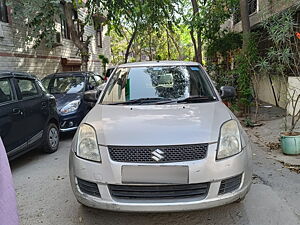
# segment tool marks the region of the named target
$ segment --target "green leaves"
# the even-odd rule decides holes
[[[27,32],[27,42],[33,42],[34,47],[38,47],[42,41],[44,42],[47,47],[51,48],[54,46],[56,39],[56,32],[57,32],[55,27],[56,23],[56,19],[55,15],[59,16],[61,12],[59,7],[60,1],[56,0],[49,1],[45,0],[24,0],[20,1],[13,1],[12,6],[14,9],[14,18],[20,26],[24,28],[23,32]]]
[[[287,76],[291,75],[295,76],[299,76],[300,60],[300,56],[299,51],[300,41],[296,37],[297,27],[294,20],[294,16],[295,10],[288,10],[281,13],[282,14],[277,14],[271,17],[262,24],[262,26],[266,33],[268,38],[273,44],[273,46],[269,48],[264,59],[264,67],[266,71],[276,71],[283,76]]]

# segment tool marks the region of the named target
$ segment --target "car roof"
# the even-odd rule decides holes
[[[89,76],[91,74],[95,74],[94,72],[88,71],[69,71],[67,72],[60,72],[48,75],[45,77],[56,77],[56,76],[58,77],[67,76],[65,77],[70,76]]]
[[[144,61],[146,62],[142,62],[128,63],[119,65],[120,68],[124,68],[139,67],[145,67],[162,66],[200,66],[200,64],[196,62],[182,61]]]
[[[36,79],[36,76],[25,72],[15,71],[4,70],[0,70],[0,78],[3,77],[23,77],[27,78]]]

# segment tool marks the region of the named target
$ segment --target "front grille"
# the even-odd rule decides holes
[[[78,185],[81,191],[82,192],[86,194],[91,195],[97,197],[101,197],[100,194],[98,187],[96,183],[94,183],[80,179],[81,178],[77,178]]]
[[[178,185],[158,185],[154,186],[128,185],[109,185],[110,195],[115,198],[124,199],[149,200],[171,199],[178,198],[176,199],[195,198],[200,198],[202,199],[206,197],[209,189],[210,183],[202,183],[198,184]]]
[[[194,144],[192,145],[186,145],[164,146],[140,146],[136,147],[126,146],[108,146],[110,156],[113,161],[121,162],[140,163],[164,163],[177,162],[190,161],[204,159],[207,154],[208,144]]]
[[[228,179],[223,180],[222,179],[219,191],[219,195],[228,193],[233,191],[239,188],[242,180],[242,174]]]

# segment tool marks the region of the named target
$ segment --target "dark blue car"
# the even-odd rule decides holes
[[[104,82],[104,78],[92,72],[63,72],[49,75],[42,80],[43,85],[47,89],[49,93],[55,96],[57,104],[57,111],[59,115],[60,121],[60,131],[63,132],[69,131],[76,130],[83,118],[94,105],[94,104],[84,98],[86,92],[94,91],[96,95],[99,94]]]

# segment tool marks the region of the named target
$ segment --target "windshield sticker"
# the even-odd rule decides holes
[[[199,71],[200,70],[199,67],[191,67],[191,70],[195,71]]]
[[[173,75],[170,73],[166,73],[166,74],[158,76],[157,83],[158,83],[156,87],[162,87],[169,88],[173,87],[174,83],[173,85]]]

